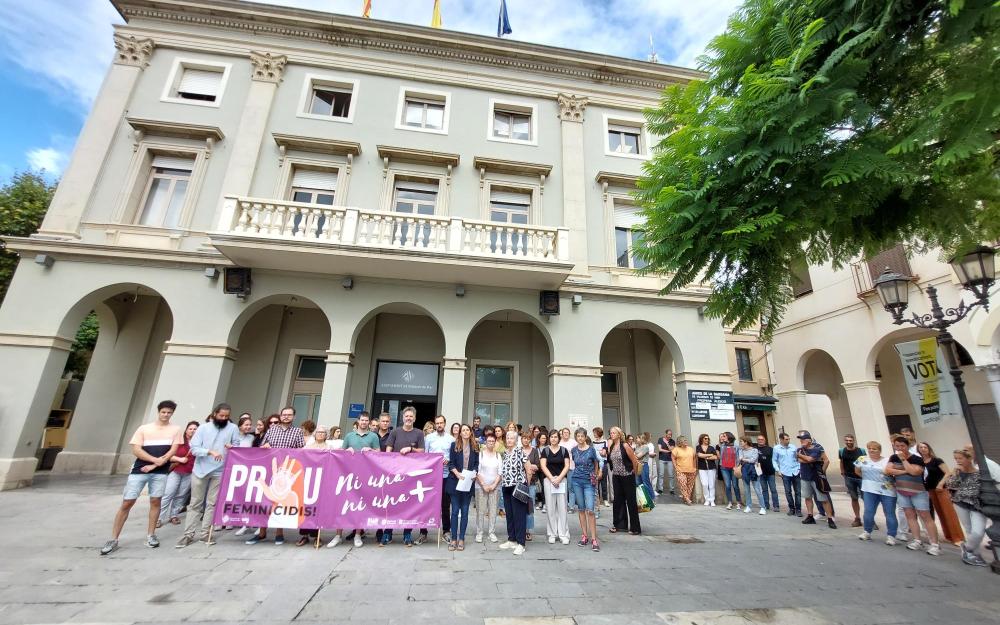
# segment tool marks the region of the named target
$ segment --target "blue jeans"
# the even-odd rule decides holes
[[[531,533],[534,528],[534,504],[537,487],[534,483],[529,486],[529,491],[531,495],[531,502],[525,506],[527,506],[527,513],[525,526],[527,533]]]
[[[775,474],[763,475],[759,476],[760,485],[763,497],[763,508],[773,507],[775,509],[779,509],[779,500],[776,485]]]
[[[898,521],[896,515],[896,497],[862,491],[862,496],[864,504],[863,525],[865,532],[871,533],[875,525],[874,518],[878,505],[881,504],[886,518],[887,530],[887,536],[896,537],[898,526]]]
[[[723,479],[727,504],[731,504],[735,501],[736,503],[741,504],[741,497],[738,479],[734,474],[734,470],[732,469],[722,468],[721,471]]]
[[[798,475],[789,476],[781,475],[786,498],[790,511],[801,511],[801,490],[800,479]]]
[[[571,479],[569,484],[575,496],[579,511],[595,513],[595,488],[589,479],[583,480]]]
[[[752,480],[748,477],[744,476],[743,479],[746,495],[745,502],[747,507],[752,506],[753,498],[751,488],[757,493],[758,503],[762,508],[766,507],[763,503],[763,498],[760,479]]]
[[[649,490],[650,496],[655,497],[656,494],[651,483],[648,463],[643,462],[641,474],[636,479],[636,485],[644,484]]]
[[[452,539],[457,540],[464,541],[468,524],[470,503],[473,495],[472,491],[462,491],[456,490],[451,496],[450,525],[452,533]]]

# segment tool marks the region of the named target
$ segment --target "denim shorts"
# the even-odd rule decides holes
[[[161,498],[165,492],[168,474],[164,473],[140,473],[138,474],[129,474],[125,486],[123,496],[123,500],[137,500],[143,489],[148,486],[148,493],[151,498]]]
[[[844,476],[845,484],[846,489],[851,499],[856,500],[861,498],[860,490],[862,482],[861,478],[859,478],[848,476]]]
[[[595,512],[595,486],[588,480],[586,481],[571,479],[570,484],[575,500],[578,511],[584,511]]]
[[[897,505],[901,508],[913,508],[920,511],[929,511],[930,507],[929,494],[925,491],[909,495],[905,495],[899,491],[897,494]]]
[[[800,482],[801,484],[801,497],[803,500],[811,498],[815,499],[818,502],[825,502],[830,501],[829,495],[818,491],[815,484],[812,480],[803,478]]]

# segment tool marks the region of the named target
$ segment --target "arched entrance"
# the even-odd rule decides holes
[[[353,373],[349,382],[349,397],[364,397],[366,406],[373,415],[388,411],[394,425],[401,424],[400,415],[402,408],[412,404],[417,410],[416,426],[421,427],[439,413],[440,405],[442,359],[445,355],[445,338],[439,322],[428,310],[415,304],[398,302],[382,305],[366,314],[358,324],[353,334],[352,349],[354,356]],[[457,416],[448,419],[457,420]]]
[[[95,291],[81,299],[68,311],[61,326],[61,332],[75,337],[53,399],[39,445],[41,469],[53,468],[54,472],[75,473],[111,473],[127,470],[133,461],[128,442],[132,432],[148,418],[164,346],[173,333],[173,315],[168,304],[157,291],[139,284],[116,284]]]
[[[600,351],[601,377],[601,398],[604,427],[618,426],[628,433],[650,432],[655,435],[669,428],[681,431],[677,415],[673,374],[676,366],[675,357],[679,352],[673,339],[663,328],[649,322],[636,320],[622,323],[609,331],[604,338]]]
[[[466,364],[464,412],[467,420],[477,415],[483,425],[502,425],[511,420],[523,424],[526,428],[529,424],[552,426],[549,403],[548,367],[552,360],[551,339],[546,329],[537,318],[518,310],[500,310],[492,313],[479,320],[467,337],[465,350]]]
[[[279,411],[283,406],[290,405],[296,408],[296,423],[318,419],[331,332],[330,323],[323,311],[310,299],[297,295],[283,294],[269,296],[253,303],[234,323],[233,332],[238,350],[226,396],[236,412],[249,412],[255,417],[263,417]]]
[[[809,430],[814,440],[829,449],[839,448],[843,437],[848,434],[854,434],[856,429],[852,416],[846,392],[843,386],[844,380],[840,367],[828,352],[819,349],[810,351],[803,355],[799,365],[803,382],[802,386],[807,392],[808,417],[803,424],[803,429]]]

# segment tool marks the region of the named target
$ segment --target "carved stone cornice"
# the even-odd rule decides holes
[[[286,55],[273,55],[269,52],[255,52],[251,51],[250,56],[251,63],[253,67],[252,75],[252,79],[257,81],[277,83],[281,82],[287,59]]]
[[[238,31],[248,34],[287,37],[328,43],[332,46],[379,50],[404,55],[415,55],[504,68],[514,71],[536,72],[617,85],[623,85],[660,90],[667,85],[706,77],[703,73],[692,69],[506,40],[498,43],[495,38],[384,22],[322,12],[254,4],[248,7],[229,2],[209,0],[111,0],[127,23],[135,19],[157,20]]]
[[[116,51],[114,62],[116,64],[145,68],[148,64],[154,48],[154,44],[153,40],[148,38],[138,39],[132,35],[126,35],[114,33],[114,44]]]
[[[577,96],[566,94],[558,94],[557,99],[559,107],[559,116],[562,121],[584,122],[584,111],[589,101],[588,97]]]

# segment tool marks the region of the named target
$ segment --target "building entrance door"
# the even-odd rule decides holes
[[[372,404],[377,414],[384,411],[390,413],[392,426],[397,427],[402,425],[401,412],[404,407],[411,405],[417,410],[415,427],[420,428],[428,421],[432,421],[436,415],[438,402],[438,387],[440,368],[438,364],[412,362],[378,361],[377,365],[375,387]]]

